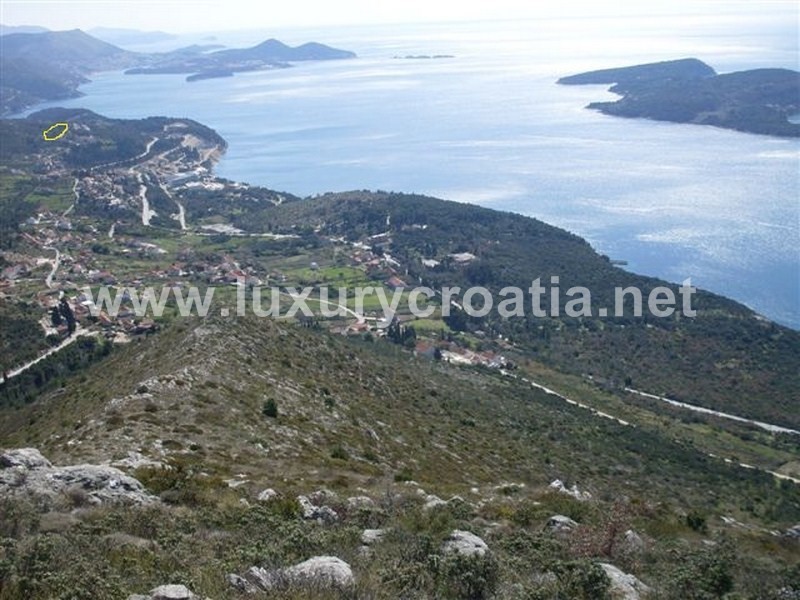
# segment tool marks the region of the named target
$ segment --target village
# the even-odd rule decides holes
[[[293,241],[298,236],[270,234],[253,236],[225,227],[210,230],[201,226],[194,231],[164,232],[152,228],[153,236],[143,237],[140,229],[133,228],[133,234],[125,233],[128,228],[122,220],[114,221],[111,233],[98,229],[96,220],[71,213],[43,211],[26,221],[21,231],[29,253],[4,254],[7,265],[0,273],[0,296],[32,297],[40,308],[43,336],[62,340],[71,334],[65,322],[54,322],[53,315],[62,299],[66,299],[82,331],[95,330],[114,343],[126,343],[136,336],[156,332],[160,321],[149,316],[137,316],[128,293],[149,287],[187,289],[191,286],[209,286],[224,290],[242,286],[250,289],[268,286],[283,289],[342,284],[342,272],[347,274],[347,281],[383,286],[391,292],[409,289],[407,270],[388,251],[376,253],[377,246],[389,249],[392,241],[387,233],[354,242],[339,238],[321,238],[320,251],[281,258],[261,264],[249,259],[243,262],[232,252],[223,251],[221,240],[247,242],[255,238],[268,240],[279,248],[281,243]],[[419,356],[461,365],[481,365],[492,368],[503,368],[508,363],[501,355],[465,342],[464,336],[453,336],[439,316],[415,328],[415,317],[403,309],[408,295],[404,295],[398,314],[387,318],[377,303],[368,303],[363,316],[346,307],[348,317],[323,322],[331,331],[342,335],[384,338],[393,320],[414,334],[404,340],[404,345]],[[112,315],[94,307],[92,299],[101,286],[124,296],[119,311]],[[475,257],[465,253],[450,257],[457,263],[466,263]],[[94,187],[84,187],[81,193],[88,194]],[[430,265],[437,261],[424,259]]]

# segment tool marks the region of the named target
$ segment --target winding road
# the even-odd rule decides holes
[[[684,403],[661,396],[626,387],[625,391],[632,394],[651,399],[659,400],[667,403],[671,405],[704,414],[711,415],[726,419],[753,425],[772,433],[784,433],[796,435],[800,435],[800,431],[794,430],[789,428],[749,419],[735,415],[714,410],[695,405]]]
[[[65,339],[58,345],[48,350],[34,359],[18,367],[9,371],[4,374],[4,381],[7,381],[21,374],[45,359],[50,356],[58,352],[76,341],[78,338],[88,336],[98,336],[99,332],[90,331],[83,329],[78,322],[76,325],[76,331],[70,336]]]
[[[53,280],[55,276],[60,265],[61,254],[59,250],[55,248],[50,247],[46,247],[46,249],[53,250],[55,253],[55,257],[52,268],[45,279],[45,283],[48,289],[52,289]]]

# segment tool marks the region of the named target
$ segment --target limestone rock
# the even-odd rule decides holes
[[[350,565],[337,557],[329,556],[317,556],[284,570],[284,574],[293,583],[302,582],[317,585],[331,585],[339,587],[347,587],[352,585],[355,581]]]
[[[200,598],[194,594],[186,587],[183,585],[170,584],[157,587],[150,591],[148,595],[132,595],[128,596],[128,600],[200,600]]]
[[[138,480],[111,466],[86,464],[60,467],[54,466],[35,449],[6,450],[0,457],[0,496],[31,496],[44,505],[53,505],[66,502],[68,497],[74,502],[90,504],[148,504],[158,501],[149,494]]]
[[[555,479],[549,486],[549,488],[563,494],[568,495],[580,501],[590,500],[592,497],[591,493],[580,491],[576,484],[569,488],[567,488],[565,484],[559,479]]]
[[[553,515],[548,520],[545,527],[550,530],[559,533],[565,533],[571,531],[577,527],[578,527],[578,523],[572,519],[563,515]]]
[[[258,501],[266,502],[278,496],[278,492],[271,488],[268,488],[259,493],[257,497]]]
[[[328,506],[316,506],[308,496],[300,495],[296,498],[300,506],[303,518],[310,520],[315,520],[321,523],[330,524],[338,521],[339,517],[338,513]]]
[[[430,494],[425,497],[425,503],[423,506],[423,510],[429,510],[439,506],[443,506],[447,504],[444,500],[434,494]]]
[[[189,589],[182,585],[163,585],[151,590],[150,594],[151,600],[194,600],[196,597]]]
[[[465,556],[483,556],[488,552],[489,548],[483,539],[476,535],[468,531],[454,530],[443,545],[443,551],[447,554],[459,554]]]
[[[356,583],[350,565],[337,557],[329,556],[317,556],[287,568],[271,570],[267,570],[259,567],[251,567],[242,577],[234,574],[228,575],[227,580],[232,587],[244,592],[266,591],[285,586],[307,585],[315,588],[326,587],[346,588]]]
[[[362,533],[361,537],[361,541],[362,545],[367,546],[371,546],[376,543],[381,541],[384,536],[386,535],[387,531],[386,529],[365,529]]]
[[[375,507],[375,503],[370,497],[366,496],[355,496],[347,499],[347,504],[348,508],[352,510],[363,509],[371,509]]]
[[[611,588],[612,596],[621,600],[640,600],[643,594],[649,593],[650,588],[633,575],[625,573],[615,566],[607,563],[600,563],[600,567],[604,570],[611,582]]]
[[[22,448],[18,449],[11,449],[3,452],[0,456],[0,468],[4,469],[9,468],[22,468],[26,469],[41,468],[49,468],[53,466],[48,460],[44,458],[38,450],[34,448]]]

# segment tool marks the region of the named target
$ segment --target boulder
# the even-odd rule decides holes
[[[25,495],[31,496],[46,505],[62,503],[69,497],[73,503],[100,504],[133,504],[138,505],[156,502],[156,498],[147,493],[142,484],[136,479],[111,466],[86,464],[60,467],[54,466],[35,449],[20,449],[5,451],[0,460],[0,495],[5,496]]]
[[[365,529],[362,533],[361,537],[361,541],[362,545],[367,547],[371,546],[376,543],[381,541],[384,536],[386,535],[387,531],[386,529]]]
[[[283,570],[283,574],[293,583],[307,583],[315,585],[327,585],[339,587],[347,587],[353,585],[354,581],[352,570],[349,564],[336,557],[330,556],[317,556]]]
[[[565,484],[559,479],[555,479],[549,486],[549,488],[560,493],[571,496],[577,500],[582,501],[588,500],[592,498],[592,493],[580,491],[576,484],[569,488],[567,488]]]
[[[300,507],[303,518],[310,520],[315,520],[321,523],[330,524],[338,521],[339,515],[331,508],[327,506],[316,506],[307,496],[301,495],[297,497],[297,501]]]
[[[241,593],[248,594],[253,594],[259,592],[258,588],[242,576],[235,574],[229,574],[226,578],[229,585]]]
[[[157,587],[150,591],[148,595],[132,595],[128,596],[128,600],[200,600],[200,598],[191,592],[188,588],[183,585],[170,584]]]
[[[636,552],[640,552],[645,549],[645,543],[642,537],[638,533],[631,529],[628,529],[623,535],[625,547],[632,551]]]
[[[271,488],[267,488],[258,494],[257,499],[259,501],[265,502],[271,500],[279,495],[275,490]]]
[[[311,493],[308,497],[311,502],[317,505],[321,505],[325,502],[336,501],[338,497],[336,493],[330,490],[325,489],[321,489]]]
[[[425,503],[423,506],[423,510],[429,510],[439,506],[443,506],[448,503],[442,499],[434,494],[429,495],[425,496]]]
[[[564,533],[569,532],[578,527],[578,523],[569,517],[562,515],[553,515],[548,520],[545,526],[545,528],[558,533]]]
[[[347,504],[348,508],[352,510],[365,509],[371,509],[375,507],[375,503],[370,497],[366,496],[355,496],[347,499]]]
[[[252,567],[242,576],[232,574],[227,576],[227,580],[231,586],[248,593],[260,590],[268,591],[285,586],[309,585],[315,588],[324,587],[344,588],[352,586],[355,581],[350,565],[337,557],[329,556],[317,556],[287,568],[271,570],[267,570],[259,567]]]
[[[622,600],[640,600],[641,596],[650,592],[650,588],[633,575],[625,573],[615,566],[607,563],[600,563],[600,566],[605,572],[611,582],[611,589],[612,597]]]
[[[483,556],[488,552],[489,548],[482,538],[468,531],[454,530],[445,542],[442,548],[445,554],[459,554],[465,556]]]
[[[196,597],[189,589],[182,585],[163,585],[151,590],[150,595],[151,600],[194,600]]]
[[[53,465],[46,459],[42,455],[36,448],[21,448],[19,449],[11,449],[3,452],[0,456],[0,469],[13,468],[29,469],[38,468],[49,468]]]

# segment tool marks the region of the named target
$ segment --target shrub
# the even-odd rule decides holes
[[[578,560],[574,561],[558,561],[553,564],[553,571],[558,580],[558,586],[563,597],[575,600],[605,600],[610,599],[610,581],[604,570],[596,563],[585,560]]]
[[[342,446],[338,445],[332,449],[331,454],[331,458],[341,460],[349,460],[349,454]]]
[[[406,467],[402,467],[394,476],[394,482],[402,482],[411,481],[413,477],[410,468]]]
[[[272,398],[268,398],[264,403],[262,410],[263,415],[269,418],[278,418],[278,409],[276,401]]]
[[[440,567],[439,592],[436,597],[445,598],[480,600],[492,596],[497,586],[498,578],[498,566],[496,560],[491,556],[465,556],[456,554],[443,558]]]
[[[668,576],[666,588],[670,592],[671,596],[695,600],[709,600],[723,597],[734,588],[733,570],[736,562],[736,555],[734,545],[728,540],[724,539],[711,546],[704,546],[692,549],[683,548],[676,548],[672,550],[674,568]]]
[[[703,533],[707,533],[707,524],[705,516],[696,511],[692,511],[687,514],[686,519],[686,523],[688,527],[697,532]]]

